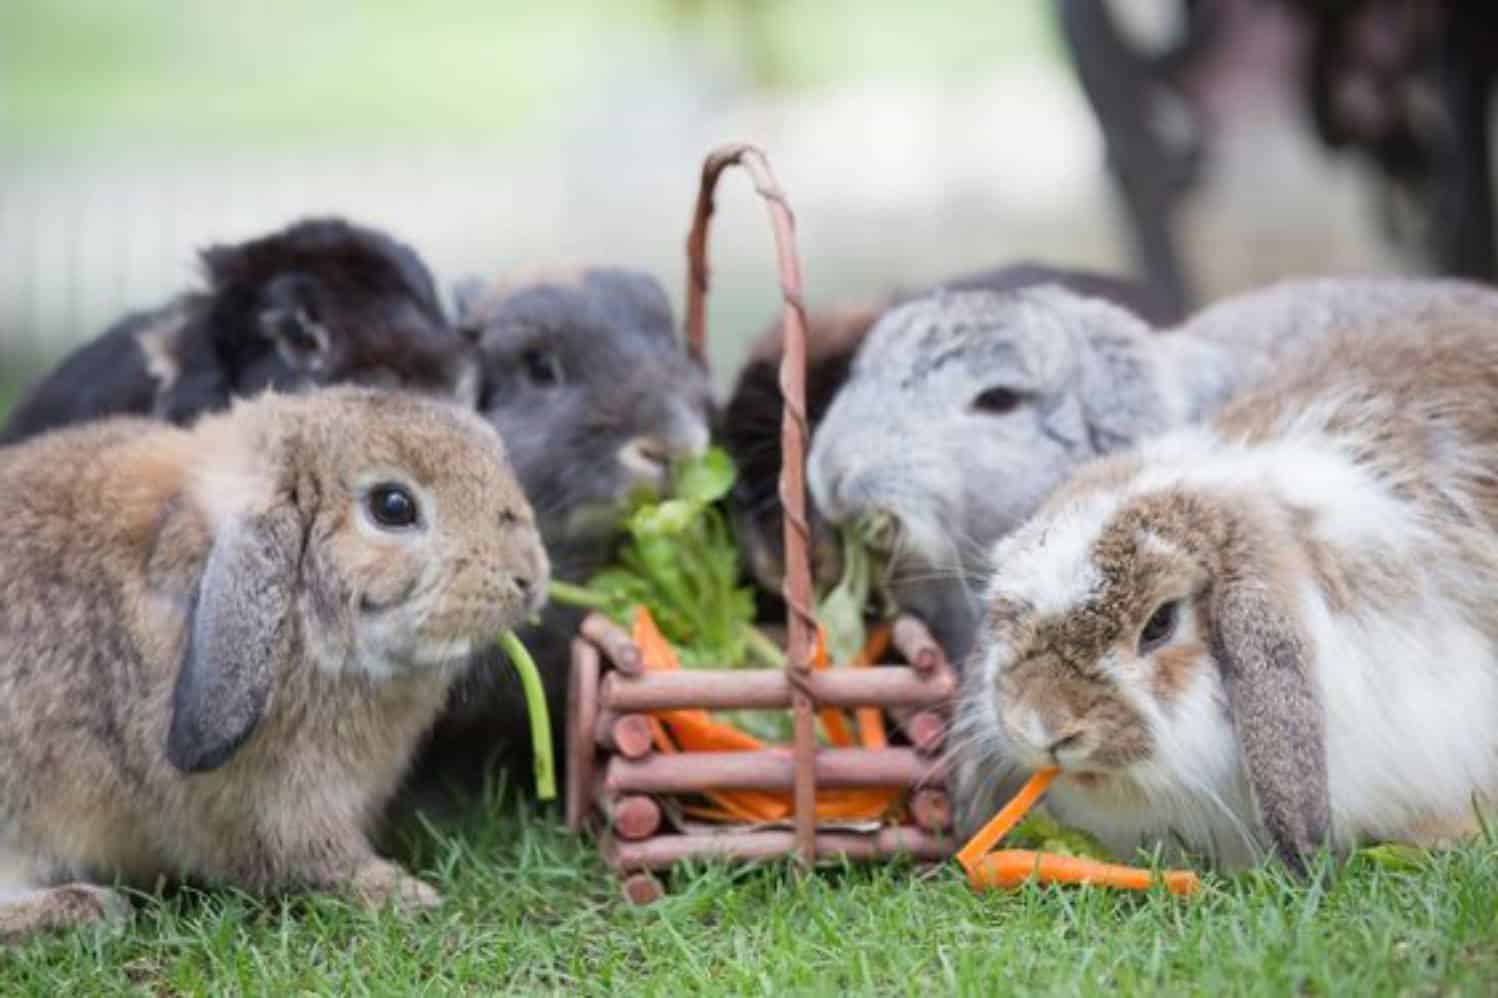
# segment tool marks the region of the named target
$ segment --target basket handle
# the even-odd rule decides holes
[[[783,308],[783,348],[778,381],[783,399],[782,450],[779,490],[782,505],[786,572],[781,590],[787,607],[787,671],[793,687],[795,785],[794,798],[797,853],[807,866],[815,859],[814,717],[808,682],[817,629],[812,607],[805,481],[807,423],[805,411],[806,329],[799,259],[796,248],[794,216],[762,150],[749,143],[733,143],[716,148],[704,161],[691,228],[687,240],[686,338],[690,355],[705,366],[705,300],[709,282],[707,255],[708,232],[717,182],[728,166],[741,165],[751,176],[756,191],[766,202],[775,240]]]

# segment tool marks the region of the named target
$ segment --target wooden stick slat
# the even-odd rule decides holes
[[[643,671],[643,660],[640,652],[629,633],[600,612],[589,612],[582,622],[580,632],[582,636],[597,645],[615,669],[624,674],[637,675]]]
[[[900,615],[893,624],[891,639],[893,645],[916,671],[926,674],[939,670],[951,670],[944,651],[931,634],[923,621],[916,617],[908,615]]]
[[[595,724],[595,740],[599,746],[629,758],[642,758],[654,750],[653,733],[648,716],[638,713],[616,714],[610,711],[600,713]]]
[[[799,854],[797,835],[792,831],[767,830],[736,833],[662,835],[640,841],[628,842],[613,838],[605,839],[604,852],[606,861],[615,871],[663,870],[682,860],[692,858],[719,858],[743,861],[769,859],[790,854]],[[955,845],[951,838],[933,835],[911,826],[885,827],[872,835],[849,832],[816,832],[813,841],[815,857],[822,859],[847,858],[857,860],[888,858],[904,855],[922,861],[943,860],[952,856]]]
[[[777,748],[744,752],[695,752],[672,755],[654,754],[638,761],[612,756],[605,767],[604,784],[608,793],[674,794],[710,790],[747,790],[786,791],[795,789],[795,762],[793,750]],[[815,782],[820,787],[844,789],[938,785],[943,776],[942,760],[906,748],[866,749],[819,748],[814,757]]]
[[[756,670],[688,670],[645,674],[634,678],[611,672],[603,678],[602,698],[603,709],[620,714],[673,709],[784,709],[792,706],[794,684],[781,669]],[[854,708],[906,705],[933,709],[948,704],[955,689],[955,677],[939,671],[925,676],[903,665],[860,669],[836,668],[810,674],[804,682],[819,706]]]
[[[574,833],[580,831],[593,803],[595,758],[596,748],[593,730],[597,720],[600,689],[600,657],[597,648],[586,639],[576,638],[571,642],[571,668],[568,693],[568,760],[565,795],[565,816],[568,829]]]
[[[600,808],[608,819],[608,824],[615,834],[626,840],[642,840],[654,836],[660,829],[664,815],[659,804],[648,795],[628,794],[615,797],[602,792],[597,797]]]

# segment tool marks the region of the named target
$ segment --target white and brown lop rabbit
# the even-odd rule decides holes
[[[116,881],[149,888],[159,876],[233,885],[253,891],[332,890],[369,905],[431,906],[437,893],[373,851],[368,832],[473,649],[537,609],[550,572],[529,505],[514,478],[499,437],[478,415],[406,394],[340,387],[297,396],[266,394],[184,429],[129,417],[57,431],[0,453],[0,802],[0,941],[124,912],[123,898],[99,884]]]
[[[1159,436],[1130,452],[1084,465],[1026,524],[995,546],[980,638],[966,672],[954,758],[962,827],[970,829],[991,811],[1016,774],[1054,764],[1062,770],[1046,801],[1059,819],[1089,830],[1126,857],[1140,844],[1204,856],[1229,870],[1274,854],[1298,872],[1323,845],[1339,851],[1370,840],[1438,844],[1472,833],[1498,793],[1498,327],[1475,313],[1384,325],[1298,353],[1270,381],[1234,400],[1209,423]]]

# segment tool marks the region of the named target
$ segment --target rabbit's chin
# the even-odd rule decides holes
[[[1242,869],[1262,861],[1268,852],[1260,833],[1250,792],[1242,779],[1222,778],[1217,762],[1230,772],[1233,766],[1231,746],[1224,746],[1224,758],[1216,762],[1201,759],[1172,761],[1156,753],[1121,769],[1065,768],[1047,794],[1047,805],[1057,820],[1093,834],[1119,858],[1132,861],[1140,850],[1159,850],[1174,862],[1206,862],[1220,870]]]

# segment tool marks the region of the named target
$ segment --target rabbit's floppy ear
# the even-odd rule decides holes
[[[1156,369],[1148,356],[1150,329],[1124,310],[1103,302],[1087,302],[1079,369],[1080,402],[1087,438],[1095,455],[1109,453],[1132,445],[1167,428],[1171,421]]]
[[[290,505],[243,517],[218,534],[207,559],[195,598],[184,655],[174,691],[166,750],[169,762],[184,773],[210,771],[224,765],[251,735],[266,711],[277,661],[286,655],[291,628],[292,595],[301,551],[302,529],[298,511]]]
[[[461,334],[475,342],[480,338],[487,313],[491,310],[494,302],[494,293],[488,281],[476,275],[469,275],[458,280],[452,287],[452,296],[456,315],[455,324]]]
[[[1306,648],[1290,612],[1279,605],[1267,580],[1250,575],[1225,582],[1212,600],[1212,651],[1221,671],[1236,737],[1259,814],[1281,860],[1296,874],[1306,874],[1308,855],[1328,843],[1331,824],[1323,710],[1314,692]]]

